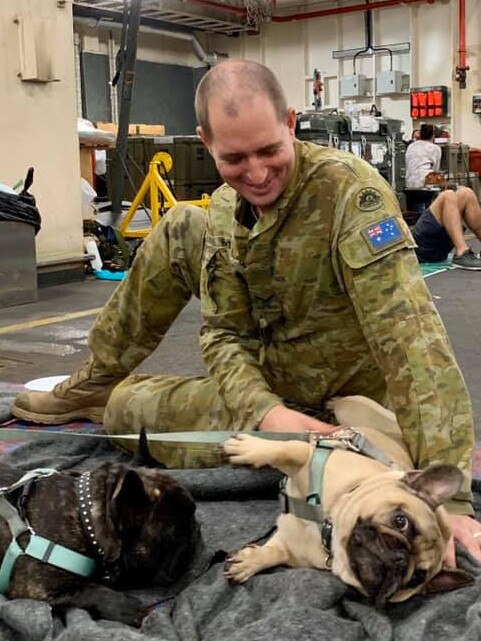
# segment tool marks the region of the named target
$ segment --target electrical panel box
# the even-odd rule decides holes
[[[355,74],[357,75],[344,76],[340,78],[340,97],[343,98],[349,97],[364,96],[366,92],[366,76],[359,74]]]
[[[395,71],[385,70],[386,71],[381,71],[376,74],[376,94],[385,94],[400,93],[402,89],[403,72],[399,71]]]

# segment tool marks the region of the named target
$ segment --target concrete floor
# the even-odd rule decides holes
[[[90,278],[82,282],[53,286],[40,289],[37,302],[0,310],[0,382],[23,383],[32,379],[49,375],[67,374],[81,364],[88,354],[87,339],[89,330],[98,312],[118,284],[112,281],[103,281]],[[141,371],[149,373],[162,372],[190,375],[205,373],[200,353],[197,336],[200,323],[199,301],[193,299],[179,317],[155,353],[142,364]],[[42,324],[43,320],[56,319],[64,317],[61,321]],[[17,328],[20,323],[27,328]],[[75,313],[83,316],[74,317]]]
[[[68,374],[83,362],[87,354],[87,335],[98,308],[102,306],[116,286],[115,282],[90,279],[80,282],[40,289],[38,302],[0,310],[0,387],[6,383],[23,383],[35,378],[51,375]],[[477,438],[481,440],[481,379],[479,373],[481,357],[481,329],[479,306],[481,299],[481,273],[453,269],[447,272],[429,277],[427,283],[447,330],[472,397]],[[140,369],[147,373],[164,372],[191,375],[204,373],[197,337],[200,322],[199,303],[193,299],[179,317],[153,355],[144,362]],[[43,320],[63,316],[61,321],[41,324]],[[73,317],[78,313],[85,315]],[[16,327],[21,322],[22,328]]]

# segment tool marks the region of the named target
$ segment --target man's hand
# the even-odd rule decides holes
[[[315,434],[330,435],[340,427],[326,423],[297,411],[289,409],[282,405],[277,405],[266,414],[259,426],[259,431],[292,432],[302,433],[307,431]]]
[[[456,541],[463,545],[474,558],[481,563],[481,524],[470,516],[466,515],[455,515],[449,514],[449,521],[452,532],[452,535],[448,544],[444,560],[449,567],[456,567],[455,549],[454,542]]]

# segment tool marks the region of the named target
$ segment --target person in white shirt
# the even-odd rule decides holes
[[[434,135],[434,126],[431,124],[422,124],[420,130],[419,139],[409,144],[406,150],[405,156],[406,174],[406,188],[411,189],[422,189],[425,185],[425,178],[431,171],[440,171],[441,155],[441,148],[433,143]]]

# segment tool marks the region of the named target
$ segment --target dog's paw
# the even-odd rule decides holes
[[[260,570],[259,566],[256,562],[260,547],[256,545],[250,545],[243,548],[238,552],[227,558],[226,562],[224,575],[227,579],[236,583],[243,583],[256,574]]]
[[[326,402],[326,407],[334,413],[340,425],[362,428],[363,427],[368,427],[382,431],[386,433],[399,432],[395,414],[375,401],[367,397],[359,395],[354,395],[343,397],[333,397]]]
[[[228,455],[230,463],[238,465],[248,465],[256,467],[260,467],[266,464],[262,450],[262,440],[256,437],[247,434],[239,433],[226,440],[223,445],[224,452]]]
[[[148,609],[135,597],[131,597],[125,600],[122,600],[122,605],[121,610],[117,615],[120,622],[133,627],[140,627],[144,618],[148,613]]]
[[[147,611],[142,601],[135,596],[127,593],[114,590],[106,586],[89,583],[68,598],[64,600],[64,604],[87,610],[94,619],[105,619],[113,621],[117,621],[135,627],[140,627],[143,619],[146,615]]]
[[[325,405],[326,409],[327,409],[335,413],[336,407],[336,405],[340,403],[343,399],[345,397],[335,396],[326,401]]]

